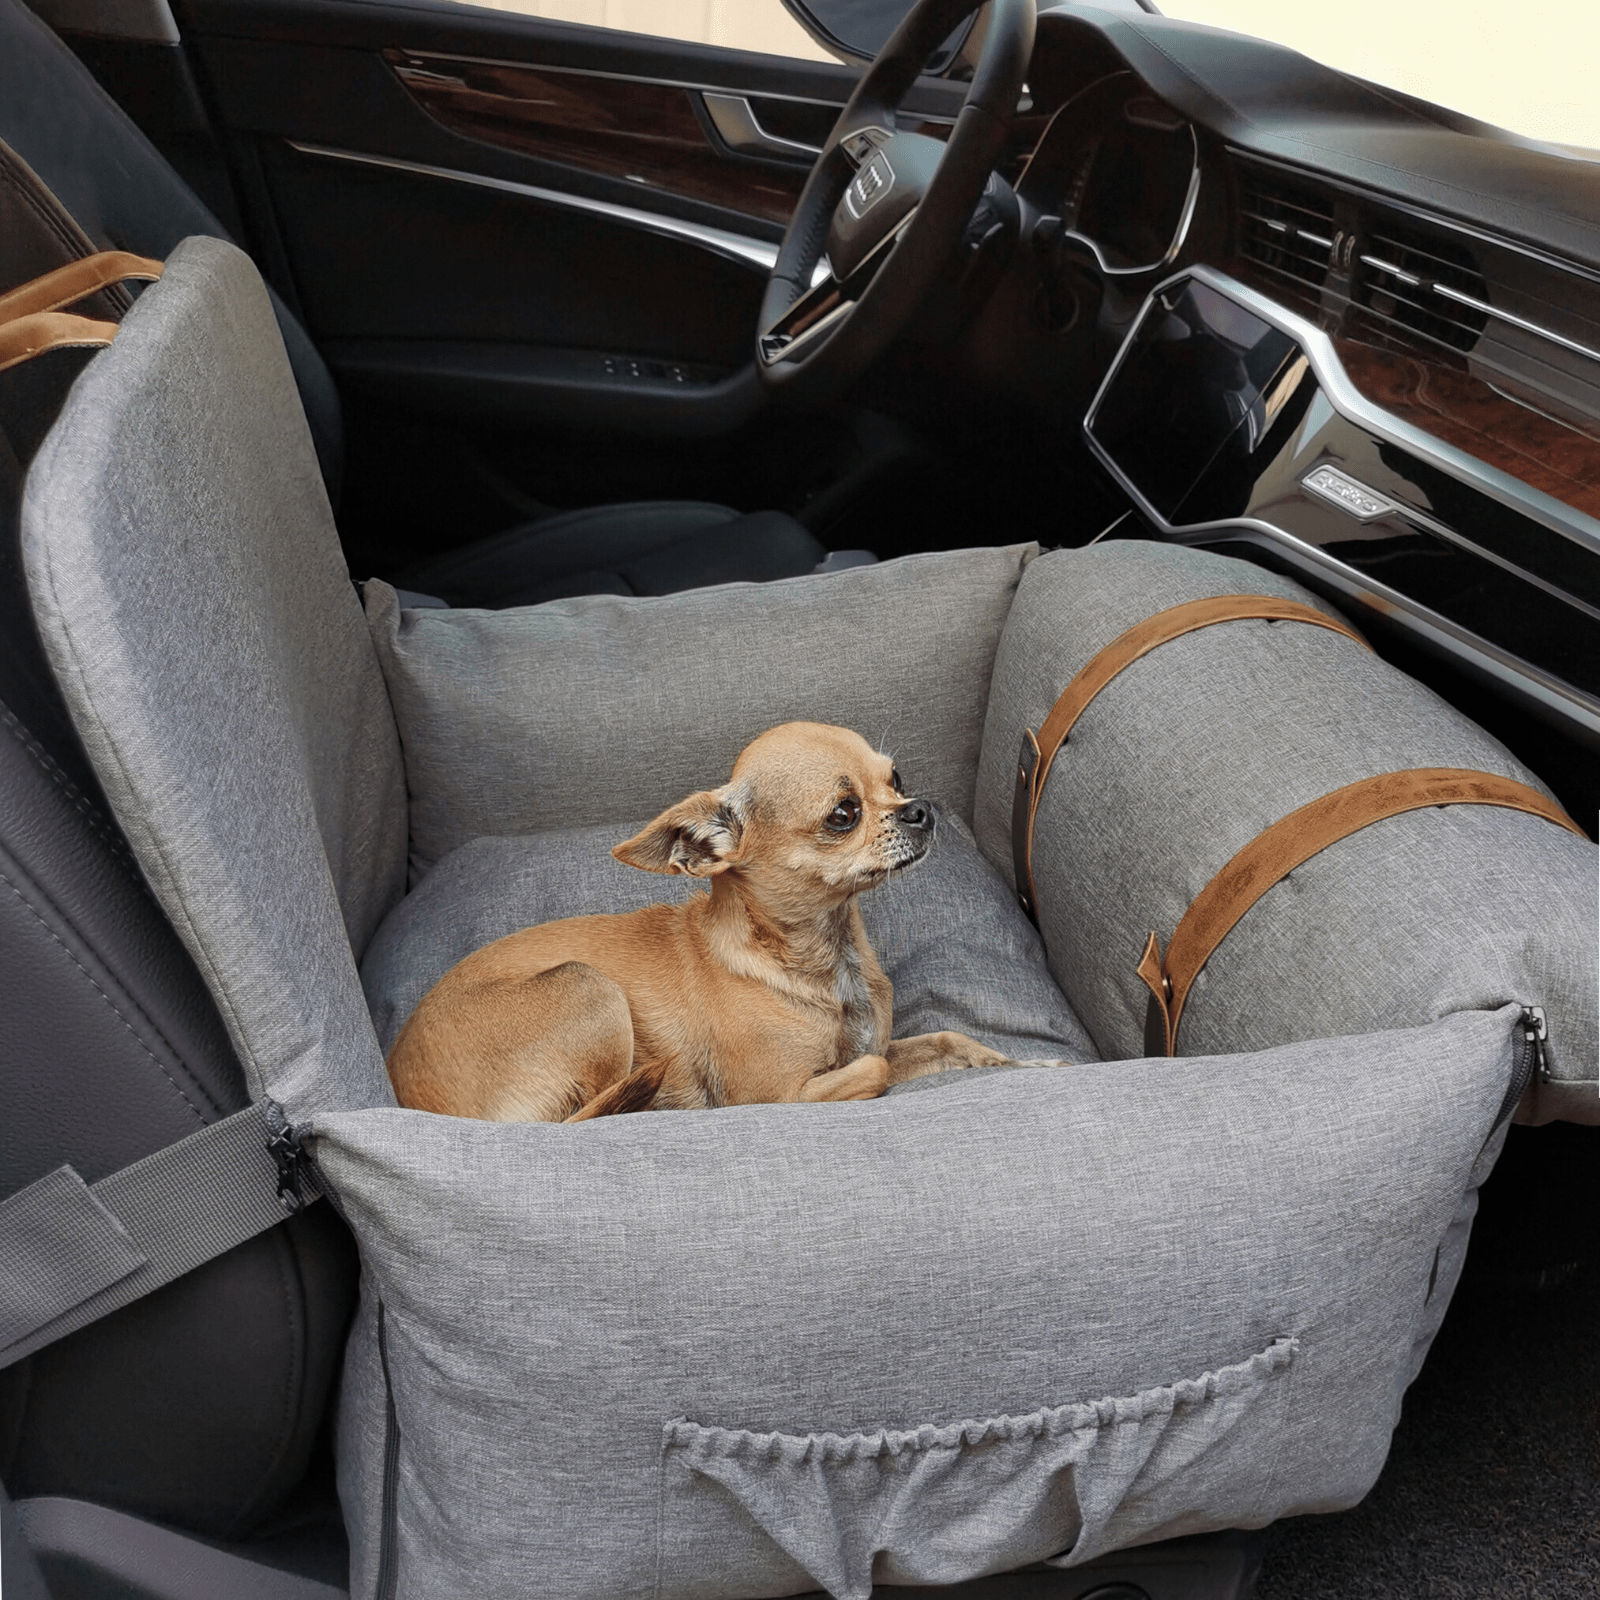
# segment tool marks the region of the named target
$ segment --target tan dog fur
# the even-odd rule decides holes
[[[612,852],[618,860],[647,870],[704,877],[710,888],[680,905],[654,905],[630,914],[586,916],[542,924],[500,939],[460,961],[422,1000],[391,1049],[387,1066],[401,1106],[493,1120],[577,1120],[623,1110],[873,1098],[912,1076],[1006,1059],[959,1033],[891,1040],[892,990],[865,936],[855,896],[923,857],[933,834],[932,809],[903,795],[891,761],[847,729],[792,722],[768,731],[742,751],[727,786],[689,796]]]

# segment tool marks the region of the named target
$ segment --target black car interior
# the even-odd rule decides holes
[[[1600,788],[1600,189],[1594,169],[1248,40],[1187,34],[1179,46],[1122,9],[1058,7],[1005,74],[972,76],[987,22],[932,77],[915,70],[951,32],[943,13],[917,55],[882,68],[796,62],[427,0],[173,0],[102,30],[91,9],[0,0],[0,293],[95,249],[162,257],[191,233],[236,239],[266,277],[354,577],[385,576],[420,604],[506,607],[593,593],[655,595],[970,544],[1085,544],[1103,532],[1201,542],[1285,571],[1355,611],[1381,651],[1467,711],[1539,771],[1592,834]],[[334,1597],[348,1581],[327,1430],[358,1274],[353,1242],[330,1206],[313,1207],[136,1303],[0,1369],[0,1473],[6,1595]],[[247,1104],[243,1075],[200,975],[139,877],[43,663],[18,563],[17,512],[28,460],[88,352],[68,351],[0,373],[0,1062],[0,1198],[67,1161],[92,1182]],[[1515,1128],[1473,1246],[1483,1283],[1528,1296],[1594,1292],[1596,1127]],[[1252,1593],[1264,1536],[1238,1531],[1103,1568],[969,1584],[970,1595],[1241,1597]],[[940,249],[885,288],[870,251],[826,229],[847,184],[866,182],[890,137],[925,158]],[[1493,438],[1505,448],[1469,483],[1453,467]],[[1217,293],[1218,272],[1256,298],[1255,321]],[[89,307],[114,321],[132,301],[111,288]],[[1165,441],[1212,408],[1186,455]],[[853,348],[807,339],[841,317]],[[1365,475],[1311,470],[1329,451]]]
[[[547,516],[496,532],[491,545],[470,553],[452,528],[448,568],[441,571],[428,561],[387,568],[407,588],[427,591],[431,584],[449,590],[439,597],[470,605],[523,603],[583,592],[661,593],[711,582],[782,577],[812,570],[827,552],[792,519],[771,513],[747,528],[721,505],[650,502],[591,513],[577,529],[540,527]],[[162,258],[179,239],[195,232],[228,238],[228,232],[103,94],[93,93],[76,62],[59,50],[40,49],[43,26],[23,7],[7,15],[9,76],[5,128],[11,163],[24,163],[95,244]],[[332,499],[359,496],[361,483],[344,484],[344,424],[339,393],[325,363],[289,306],[279,299],[279,315]]]

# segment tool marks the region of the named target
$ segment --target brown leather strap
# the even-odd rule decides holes
[[[1225,936],[1266,892],[1290,872],[1332,844],[1382,819],[1427,807],[1460,804],[1492,805],[1532,813],[1587,838],[1557,802],[1521,783],[1495,775],[1461,769],[1411,769],[1371,777],[1343,787],[1288,814],[1244,846],[1208,883],[1179,922],[1164,961],[1154,932],[1150,936],[1136,972],[1151,991],[1167,1055],[1173,1055],[1186,997],[1196,977]],[[1147,1050],[1158,1041],[1146,1038]]]
[[[99,347],[109,345],[118,332],[118,324],[56,312],[46,312],[19,318],[0,326],[0,372],[51,350],[70,347]]]
[[[1019,898],[1030,917],[1037,923],[1037,901],[1031,870],[1033,833],[1039,802],[1055,756],[1092,699],[1128,666],[1165,642],[1219,622],[1248,619],[1297,621],[1330,629],[1365,645],[1365,641],[1345,622],[1307,605],[1273,596],[1237,594],[1199,599],[1162,610],[1125,631],[1092,658],[1071,680],[1048,714],[1037,736],[1025,729],[1018,765],[1012,829],[1014,867]]]
[[[104,251],[69,263],[0,295],[0,326],[28,317],[57,310],[111,285],[132,279],[152,281],[162,276],[164,263],[123,251]]]

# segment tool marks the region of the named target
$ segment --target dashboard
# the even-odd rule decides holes
[[[1341,75],[1277,47],[1168,21],[1074,8],[1041,15],[1015,185],[1022,216],[1012,264],[963,341],[974,376],[1004,385],[1061,439],[1070,427],[1151,529],[1168,538],[1252,553],[1369,612],[1466,668],[1591,749],[1600,749],[1600,165],[1548,150]]]

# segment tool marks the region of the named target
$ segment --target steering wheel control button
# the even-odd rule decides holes
[[[1370,523],[1402,510],[1396,503],[1378,494],[1329,464],[1322,464],[1302,478],[1302,487],[1312,494],[1337,507],[1362,523]]]
[[[874,125],[850,135],[841,142],[841,147],[849,158],[859,165],[869,160],[875,150],[887,143],[891,136],[889,132]]]

